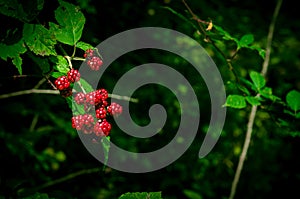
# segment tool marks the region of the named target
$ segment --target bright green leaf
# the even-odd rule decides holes
[[[131,193],[126,193],[121,195],[118,199],[162,199],[161,192],[148,192],[150,193],[144,192],[133,192]]]
[[[81,41],[77,43],[76,46],[76,47],[81,49],[85,51],[89,49],[93,49],[94,47],[91,45],[87,43]]]
[[[60,72],[66,74],[68,74],[66,73],[70,70],[69,67],[68,62],[63,56],[59,55],[57,56],[57,60],[58,58],[55,68],[56,69]]]
[[[253,106],[259,106],[261,104],[258,98],[252,96],[248,96],[244,99],[248,100],[246,101]]]
[[[255,71],[251,71],[250,73],[250,77],[255,86],[257,90],[259,90],[265,86],[266,84],[265,78],[259,73]]]
[[[286,97],[286,101],[288,106],[294,111],[295,111],[295,112],[300,110],[300,92],[296,90],[293,90],[289,92]]]
[[[254,36],[251,34],[247,34],[245,35],[240,39],[239,44],[241,47],[247,47],[252,43],[254,42]]]
[[[55,47],[56,41],[54,36],[52,32],[47,29],[43,26],[39,24],[26,24],[28,23],[24,24],[23,33],[23,37],[26,44],[32,52],[33,52],[37,55],[46,56],[52,55],[56,55]]]
[[[229,95],[226,100],[226,102],[224,106],[230,107],[233,108],[241,109],[246,107],[246,102],[245,97],[238,95]]]
[[[273,101],[280,100],[280,98],[274,95],[273,96],[272,89],[268,87],[266,87],[259,91],[259,92],[262,96]]]
[[[55,17],[58,23],[58,25],[54,25],[52,22],[50,25],[51,29],[55,32],[56,39],[61,42],[65,44],[71,45],[75,45],[78,42],[82,35],[82,33],[84,26],[86,20],[83,14],[78,7],[70,3],[63,1],[59,0],[60,5],[55,11]]]
[[[66,74],[59,72],[52,72],[51,75],[52,77],[57,78],[62,76]]]
[[[19,56],[15,56],[17,57],[13,57],[12,63],[17,67],[19,74],[22,74],[22,58]]]

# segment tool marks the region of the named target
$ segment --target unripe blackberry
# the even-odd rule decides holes
[[[103,120],[100,124],[100,126],[103,132],[106,136],[108,136],[111,130],[111,125],[107,120]]]
[[[88,58],[93,56],[94,54],[94,50],[92,49],[87,49],[84,54],[84,56],[83,54],[84,58]]]
[[[84,93],[82,92],[80,92],[76,94],[74,98],[75,102],[80,105],[85,103],[85,98],[86,100],[85,96],[86,97]]]
[[[117,116],[121,114],[123,110],[122,106],[120,104],[113,102],[107,107],[107,112],[110,114],[114,116]]]
[[[67,74],[67,79],[71,82],[73,83],[79,81],[80,79],[80,74],[78,70],[72,68],[72,69],[69,70]]]
[[[95,71],[99,70],[103,63],[103,62],[100,57],[94,56],[92,57],[90,58],[92,59],[88,59],[87,64],[91,69],[91,70],[95,70]]]
[[[62,77],[58,77],[55,81],[55,83],[54,81],[56,87],[58,90],[62,90],[66,89],[70,87],[70,83],[67,77],[65,76],[60,76]]]
[[[96,109],[95,113],[96,111],[96,118],[101,119],[105,119],[106,117],[107,112],[105,108],[103,107],[99,107],[101,108]]]

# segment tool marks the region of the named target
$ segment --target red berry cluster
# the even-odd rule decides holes
[[[79,74],[78,70],[72,68],[72,69],[69,70],[66,76],[62,76],[57,78],[54,83],[55,83],[56,88],[60,91],[60,94],[64,97],[68,97],[72,95],[72,92],[71,83],[73,83],[80,80],[80,72]]]
[[[80,115],[73,116],[71,119],[73,128],[86,134],[91,134],[97,137],[109,136],[112,127],[110,123],[106,120],[108,116],[119,116],[122,112],[122,107],[120,104],[113,102],[110,105],[107,100],[108,98],[108,91],[103,88],[86,93],[84,92],[78,92],[74,95],[74,99],[75,103],[84,107],[85,113]],[[72,89],[72,84],[80,80],[80,74],[78,70],[71,68],[65,76],[58,77],[54,82],[56,87],[60,92],[63,97],[68,97],[73,94]],[[87,49],[83,55],[86,60],[87,64],[91,70],[95,71],[99,69],[103,63],[97,50],[91,49]],[[91,110],[95,110],[94,114]]]
[[[95,51],[96,50],[90,49],[88,49],[84,54],[84,58],[86,58],[87,64],[90,68],[91,70],[95,70],[95,71],[99,70],[103,63],[102,59],[99,57]]]
[[[85,94],[82,92],[78,92],[74,97],[74,101],[79,105],[83,105],[86,112],[84,115],[78,115],[72,117],[72,127],[86,134],[90,134],[94,133],[97,137],[108,136],[110,132],[111,128],[111,124],[107,120],[107,116],[119,116],[122,112],[122,106],[117,103],[113,102],[109,105],[107,101],[108,97],[108,93],[107,90],[102,88]],[[95,116],[89,113],[91,109],[91,107],[95,107]]]

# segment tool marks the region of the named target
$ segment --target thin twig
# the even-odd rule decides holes
[[[82,175],[88,174],[101,172],[102,170],[102,168],[98,168],[99,167],[95,168],[87,169],[82,170],[72,173],[60,178],[47,182],[36,187],[31,189],[27,189],[23,188],[19,190],[18,191],[18,195],[21,195],[27,192],[32,192],[32,191],[36,192],[42,189],[44,189],[58,184],[72,179]]]
[[[58,90],[54,90],[42,89],[31,89],[27,90],[24,90],[10,93],[6,94],[4,94],[0,95],[0,99],[2,99],[18,96],[28,94],[60,94]]]
[[[112,98],[120,100],[129,101],[134,103],[138,103],[139,100],[135,98],[131,98],[127,96],[122,96],[114,94],[109,94],[109,97]]]
[[[247,130],[245,140],[238,164],[232,184],[231,190],[230,194],[229,199],[233,199],[235,195],[237,187],[243,167],[247,154],[250,143],[253,130],[253,126],[257,111],[257,106],[252,106],[252,108],[249,117],[247,126]],[[282,3],[282,0],[278,0],[276,6],[275,10],[273,14],[272,20],[269,27],[269,30],[267,38],[266,55],[262,67],[261,74],[265,77],[267,73],[270,59],[271,49],[276,20]]]

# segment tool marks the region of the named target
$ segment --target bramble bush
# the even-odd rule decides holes
[[[55,181],[51,181],[50,175],[57,176],[55,172],[64,167],[69,152],[54,148],[57,143],[66,143],[70,146],[77,144],[67,140],[76,139],[77,135],[74,131],[85,134],[93,142],[102,143],[106,160],[109,158],[109,147],[110,139],[118,139],[134,148],[136,143],[128,141],[124,138],[117,138],[118,133],[111,133],[116,127],[112,117],[122,117],[122,103],[109,102],[109,98],[137,102],[136,99],[125,96],[110,95],[110,83],[101,82],[99,88],[93,88],[85,78],[79,73],[78,68],[84,63],[91,71],[98,71],[106,60],[94,45],[82,40],[83,33],[90,31],[85,29],[86,17],[80,7],[66,1],[59,0],[56,10],[46,10],[54,16],[53,20],[40,22],[38,18],[46,8],[43,1],[34,1],[30,8],[16,1],[8,1],[1,4],[0,11],[3,16],[14,19],[18,26],[8,28],[0,43],[0,57],[9,67],[16,67],[12,70],[14,78],[29,78],[29,75],[42,77],[41,81],[34,85],[29,90],[27,85],[23,90],[18,90],[6,88],[0,93],[0,100],[5,100],[27,94],[41,94],[36,97],[43,99],[42,94],[51,94],[58,95],[66,102],[64,103],[57,99],[51,102],[40,105],[31,111],[26,111],[22,105],[6,107],[15,111],[19,111],[23,117],[34,118],[30,125],[28,132],[19,138],[14,138],[15,133],[13,128],[1,127],[0,136],[6,152],[19,158],[13,162],[21,162],[28,158],[26,153],[30,154],[29,161],[37,161],[38,164],[29,163],[41,175],[39,181],[50,181],[40,186],[35,180],[30,180],[24,184],[19,178],[13,179],[20,182],[3,181],[3,197],[10,195],[27,198],[53,198],[49,194],[39,191],[59,183],[68,181],[80,175],[103,172],[112,172],[107,168],[86,169]],[[225,26],[219,25],[212,20],[204,20],[199,17],[188,2],[182,0],[183,10],[170,6],[160,7],[170,15],[184,24],[186,29],[190,30],[194,39],[204,46],[216,62],[221,65],[220,70],[226,81],[227,99],[223,106],[229,109],[229,122],[234,122],[233,115],[237,117],[241,114],[250,113],[243,129],[246,133],[243,147],[239,146],[227,145],[235,156],[240,156],[236,171],[232,172],[232,160],[223,159],[231,170],[231,177],[234,173],[229,199],[234,198],[251,141],[256,117],[272,118],[284,136],[295,138],[300,136],[299,126],[300,112],[300,92],[296,89],[285,90],[285,95],[276,95],[272,86],[268,82],[268,68],[270,64],[270,57],[272,40],[275,25],[281,4],[279,0],[272,19],[265,47],[255,40],[255,33],[246,33],[238,36],[227,31]],[[119,199],[134,198],[144,198],[155,199],[164,198],[164,189],[160,187],[158,192],[145,189],[144,192],[132,191],[119,195]],[[217,196],[211,189],[207,187],[206,193],[200,193],[201,188],[196,187],[183,187],[183,196],[189,198],[212,198]],[[35,129],[38,117],[44,117],[44,123],[50,122],[57,127],[60,134],[65,131],[66,135],[55,134],[52,136],[60,136],[61,141],[46,142],[44,136],[49,140],[51,125],[44,124],[43,128]],[[260,60],[261,66],[250,67],[242,66],[251,54],[253,60]],[[140,104],[145,100],[153,100],[155,92],[151,92],[136,96]],[[212,160],[200,160],[203,169],[209,171],[208,167],[214,164]],[[53,114],[56,104],[69,107],[61,109],[63,113],[58,115]],[[30,69],[23,63],[31,63],[36,69]],[[194,84],[195,88],[202,92],[204,88],[198,88],[197,79]],[[226,138],[231,127],[222,132]],[[173,103],[172,99],[164,99],[166,104]],[[204,175],[200,172],[195,178],[202,179]],[[27,184],[37,186],[31,189],[27,188]],[[39,103],[25,97],[32,104]],[[27,175],[34,175],[34,170]],[[282,85],[282,89],[290,87]],[[242,134],[234,129],[234,133]],[[84,8],[83,1],[79,1]],[[71,114],[75,109],[75,115]],[[32,134],[37,131],[37,135]],[[45,170],[46,174],[42,175]]]

